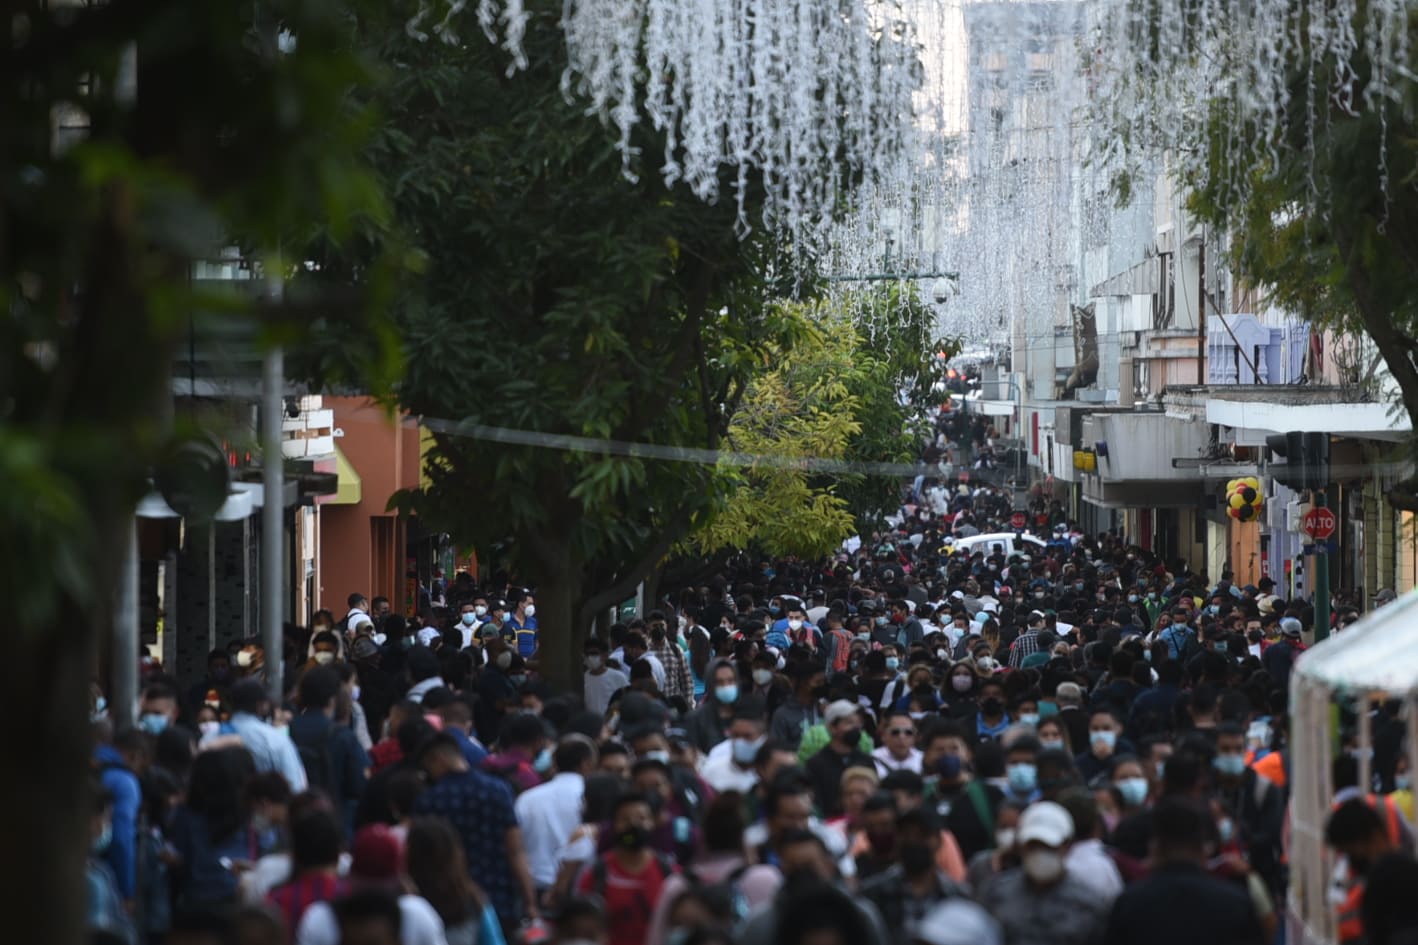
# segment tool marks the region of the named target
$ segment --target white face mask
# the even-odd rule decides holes
[[[199,723],[199,729],[203,740],[216,737],[220,732],[220,722],[215,720],[210,721],[204,721]]]
[[[1023,869],[1028,878],[1036,883],[1045,885],[1055,883],[1063,877],[1065,870],[1065,864],[1062,854],[1057,851],[1045,849],[1025,850],[1022,859]]]
[[[803,621],[798,619],[788,619],[788,625],[789,629],[794,631],[801,630],[803,626]]]
[[[535,605],[531,604],[527,604],[524,609],[525,616],[529,618],[534,616],[536,611]]]
[[[488,609],[485,605],[476,605],[474,609],[475,615],[479,617],[486,616]]]
[[[512,661],[512,654],[509,652],[503,652],[498,655],[496,659],[496,664],[499,669],[506,670],[510,665]]]
[[[763,686],[770,684],[773,678],[773,674],[771,670],[763,669],[758,669],[753,671],[752,676],[756,685]]]
[[[585,657],[585,666],[587,670],[594,671],[600,669],[604,662],[604,657],[597,655],[589,655]]]
[[[327,651],[319,651],[314,653],[314,660],[321,665],[328,665],[334,662],[335,658],[335,654]]]
[[[1013,848],[1015,839],[1015,828],[1001,828],[996,831],[996,848],[1002,850],[1007,850]]]

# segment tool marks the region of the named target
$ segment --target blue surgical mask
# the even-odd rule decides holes
[[[553,757],[551,747],[544,747],[535,758],[532,765],[534,770],[539,774],[547,772],[552,767]]]
[[[159,735],[167,729],[170,720],[166,715],[158,713],[144,713],[139,720],[139,727],[142,731],[154,735]]]
[[[1117,733],[1110,730],[1101,730],[1099,731],[1090,731],[1089,736],[1090,740],[1090,744],[1107,748],[1110,751],[1115,748],[1117,739]]]
[[[471,626],[475,624],[477,619],[476,613],[471,612],[466,612],[461,615],[461,621],[464,626]]]
[[[1219,754],[1213,758],[1213,766],[1218,773],[1229,776],[1240,776],[1246,768],[1244,756],[1237,754]]]
[[[652,750],[643,753],[641,757],[647,760],[659,762],[668,765],[672,762],[669,751]]]
[[[1221,844],[1227,844],[1231,842],[1234,836],[1234,822],[1229,818],[1223,818],[1217,825],[1218,836]]]
[[[1130,604],[1135,604],[1139,602],[1139,595],[1135,594],[1128,595],[1128,600]]]
[[[510,622],[513,616],[511,612],[504,612],[501,618],[501,622],[504,623]]]
[[[729,705],[735,703],[738,697],[738,689],[737,685],[728,685],[715,688],[715,698],[722,704]]]
[[[898,657],[887,657],[885,661],[888,671],[894,672],[899,669],[900,661]]]
[[[1037,726],[1040,720],[1040,715],[1037,713],[1020,713],[1016,719],[1021,723],[1033,726]]]
[[[1115,783],[1125,806],[1132,807],[1140,806],[1145,802],[1149,792],[1149,783],[1144,777],[1130,777]]]
[[[746,767],[752,764],[763,742],[762,739],[736,739],[732,739],[731,750],[733,759],[738,765]]]
[[[1047,738],[1045,739],[1040,739],[1040,744],[1043,749],[1054,749],[1061,750],[1065,747],[1062,738]]]
[[[1007,777],[1011,789],[1020,794],[1030,794],[1037,788],[1037,767],[1031,763],[1016,763],[1007,766]]]
[[[1408,772],[1395,774],[1394,778],[1395,790],[1405,791],[1411,789],[1412,779]]]

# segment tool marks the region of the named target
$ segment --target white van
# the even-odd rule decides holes
[[[955,539],[952,546],[953,550],[963,550],[971,555],[978,551],[988,556],[992,551],[994,545],[1002,545],[1006,558],[1017,551],[1032,557],[1042,556],[1047,543],[1030,534],[1023,534],[1017,537],[1014,532],[973,535],[969,537]]]

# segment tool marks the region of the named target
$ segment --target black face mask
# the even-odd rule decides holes
[[[637,851],[643,849],[649,843],[649,830],[642,826],[636,825],[619,831],[617,835],[617,843],[620,848],[630,851]]]
[[[903,869],[909,876],[919,876],[932,870],[935,864],[935,855],[928,845],[920,843],[899,844],[899,858]]]
[[[841,741],[850,748],[856,748],[860,740],[862,733],[862,729],[858,728],[854,728],[845,730],[841,733]]]
[[[823,684],[818,686],[812,687],[811,694],[814,699],[821,700],[827,698],[829,692],[829,688],[827,684]]]
[[[991,697],[982,701],[981,706],[982,712],[987,716],[999,715],[1003,709],[1003,704],[1000,699]]]

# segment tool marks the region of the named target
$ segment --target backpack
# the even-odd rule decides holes
[[[337,732],[337,726],[332,721],[317,744],[300,741],[296,742],[298,754],[305,770],[309,788],[321,790],[332,798],[337,798],[335,766],[332,748],[334,738]]]
[[[851,644],[854,637],[844,629],[831,630],[831,635],[836,639],[836,648],[830,670],[834,673],[846,673],[849,669]]]
[[[607,854],[597,856],[591,868],[592,880],[591,892],[604,904],[608,874]],[[656,850],[652,851],[655,864],[659,870],[662,883],[677,871],[673,858]],[[647,909],[647,920],[652,910]]]
[[[740,923],[747,919],[750,909],[749,902],[739,886],[739,881],[752,864],[744,863],[735,869],[720,882],[705,882],[694,870],[686,869],[684,875],[694,889],[704,895],[710,902],[725,903],[729,905],[734,924]]]

